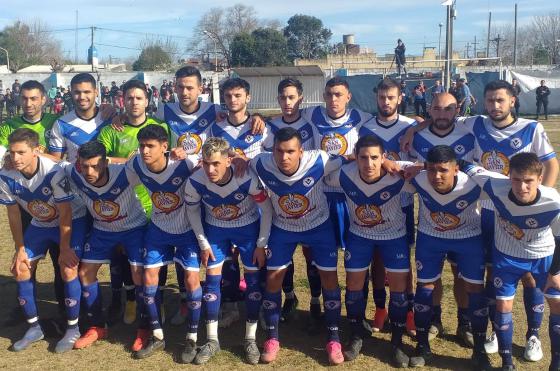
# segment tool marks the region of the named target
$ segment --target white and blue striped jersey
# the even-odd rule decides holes
[[[522,259],[535,259],[553,255],[555,248],[555,237],[560,237],[560,196],[554,188],[543,186],[539,186],[536,200],[530,204],[520,204],[513,195],[510,179],[498,173],[489,171],[477,166],[467,166],[466,173],[478,183],[489,197],[494,206],[495,214],[494,231],[494,243],[497,249],[504,254]]]
[[[495,127],[491,119],[485,116],[476,116],[466,118],[459,118],[463,123],[465,128],[475,136],[476,142],[476,149],[474,159],[485,169],[507,175],[509,174],[509,161],[515,154],[525,152],[533,152],[538,156],[540,161],[545,161],[557,156],[545,132],[543,127],[539,122],[527,119],[519,118],[509,126],[502,128]]]
[[[274,209],[273,224],[286,231],[301,232],[315,228],[325,222],[329,217],[329,209],[325,193],[325,187],[322,178],[341,167],[345,158],[338,156],[331,156],[321,150],[304,151],[298,170],[294,174],[289,176],[284,174],[279,170],[271,153],[262,153],[250,162],[252,168],[263,182],[268,191]]]
[[[48,158],[38,156],[38,167],[36,173],[30,178],[25,177],[22,173],[16,170],[0,170],[0,204],[7,205],[13,205],[17,203],[32,216],[31,225],[48,228],[59,226],[59,215],[56,203],[71,201],[73,219],[84,217],[86,212],[85,206],[80,199],[74,197],[74,192],[62,166]]]
[[[130,230],[145,225],[147,221],[147,217],[134,189],[135,186],[141,184],[137,175],[133,172],[127,169],[126,164],[110,164],[107,171],[109,179],[105,185],[98,187],[89,184],[76,169],[75,166],[68,166],[66,169],[75,185],[77,190],[78,195],[82,198],[94,220],[93,227],[99,230],[109,232],[121,232]]]
[[[209,130],[210,136],[215,137],[220,137],[224,139],[229,143],[231,148],[240,155],[251,159],[263,151],[263,143],[268,134],[268,129],[265,127],[263,134],[257,134],[253,135],[251,132],[253,120],[251,116],[249,116],[246,121],[236,126],[230,123],[228,119],[215,123]]]
[[[419,209],[418,231],[431,236],[446,239],[462,239],[481,235],[481,218],[477,206],[477,200],[487,197],[476,182],[468,177],[465,173],[461,172],[457,174],[454,187],[450,192],[443,194],[437,192],[429,182],[426,171],[421,171],[410,183],[418,194],[420,202]]]
[[[331,186],[341,188],[344,192],[349,213],[350,221],[349,231],[354,234],[364,238],[375,240],[388,240],[402,237],[406,235],[405,215],[402,210],[401,203],[402,192],[411,186],[398,176],[385,175],[373,183],[365,183],[360,176],[358,167],[356,162],[351,162],[341,167],[341,169],[332,173],[325,178],[325,182]]]
[[[202,170],[195,172],[189,179],[185,188],[185,198],[187,203],[191,205],[203,203],[205,211],[205,222],[214,226],[226,228],[238,228],[251,224],[259,219],[259,210],[255,201],[252,196],[256,196],[263,193],[263,187],[255,173],[249,169],[246,173],[239,178],[232,175],[228,183],[220,185],[213,183],[207,178],[206,173]]]
[[[79,147],[83,144],[92,140],[96,139],[102,128],[111,123],[111,118],[103,120],[99,112],[92,118],[88,120],[81,118],[77,115],[75,109],[55,121],[52,128],[49,143],[49,152],[66,153],[68,161],[72,163],[76,161]]]
[[[382,141],[385,153],[388,159],[395,161],[406,161],[409,159],[407,153],[405,153],[400,150],[400,139],[410,127],[416,125],[416,121],[405,116],[398,115],[397,119],[392,122],[382,122],[376,117],[374,117],[363,124],[359,131],[359,136],[374,135]],[[413,197],[409,194],[403,193],[401,197],[401,206],[413,205]]]
[[[184,201],[184,192],[186,181],[191,174],[192,170],[198,163],[194,155],[188,157],[184,160],[178,161],[168,158],[166,167],[163,171],[156,173],[149,170],[146,166],[140,155],[136,155],[127,162],[128,169],[134,172],[148,191],[152,204],[151,222],[163,231],[172,234],[183,234],[191,229],[186,213],[186,205]]]
[[[422,162],[426,162],[427,153],[434,147],[438,145],[446,145],[452,147],[458,159],[460,159],[471,162],[473,161],[475,149],[475,139],[473,135],[466,130],[463,125],[454,124],[452,131],[445,135],[441,136],[432,131],[431,126],[428,127],[416,133],[415,132],[412,148],[410,152],[410,159]]]
[[[326,109],[322,106],[305,108],[301,112],[302,116],[309,122],[314,124],[316,137],[315,141],[319,146],[320,149],[332,155],[352,155],[355,145],[359,137],[359,130],[364,123],[372,118],[372,115],[353,108],[349,108],[344,115],[337,119],[333,119],[328,116]],[[328,192],[340,192],[340,190],[329,186],[324,189]]]
[[[298,131],[302,138],[302,148],[307,151],[307,150],[320,149],[320,144],[315,142],[317,140],[318,136],[312,123],[308,121],[300,114],[299,119],[293,122],[288,123],[281,117],[274,118],[266,123],[268,130],[268,134],[265,138],[263,144],[264,149],[269,152],[273,151],[274,139],[276,132],[285,127],[290,127]]]
[[[182,110],[179,102],[163,104],[159,106],[155,116],[158,119],[166,122],[169,126],[171,139],[170,147],[182,147],[188,155],[199,153],[204,142],[207,136],[207,129],[215,123],[216,119],[216,115],[219,110],[219,106],[206,102],[199,102],[199,107],[194,113],[187,113]]]

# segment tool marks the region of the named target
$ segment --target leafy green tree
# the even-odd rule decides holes
[[[151,45],[144,48],[141,52],[137,60],[132,65],[134,71],[157,71],[168,70],[172,65],[172,60],[170,56],[161,46],[157,45]]]
[[[252,67],[261,66],[279,66],[289,63],[287,55],[287,43],[285,38],[281,32],[272,28],[259,28],[249,34],[245,33],[238,34],[231,43],[231,48],[230,52],[232,59],[232,66],[238,66]]]
[[[320,58],[325,56],[329,49],[329,41],[332,35],[331,30],[324,27],[321,20],[312,16],[298,14],[293,16],[288,20],[288,24],[284,29],[284,35],[287,39],[288,53],[288,57],[292,60],[297,58],[314,59]]]

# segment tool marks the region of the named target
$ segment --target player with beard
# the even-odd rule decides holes
[[[414,120],[398,114],[398,108],[402,98],[400,84],[393,79],[387,77],[376,86],[377,116],[364,123],[359,132],[360,137],[368,135],[373,135],[379,138],[383,144],[384,152],[387,158],[394,161],[408,160],[407,154],[400,151],[399,140],[406,130],[417,123]],[[381,250],[377,249],[372,264],[372,277],[374,284],[374,289],[373,293],[375,305],[374,319],[372,329],[376,332],[381,331],[388,317],[388,313],[385,307],[386,303],[385,279],[386,273]],[[407,241],[409,246],[414,245],[414,219],[413,198],[408,194],[401,194],[401,201],[402,209],[406,216],[406,225]],[[411,274],[409,274],[407,289],[408,310],[407,319],[407,330],[409,334],[414,335],[414,317],[412,309],[414,294]]]
[[[541,124],[537,121],[515,117],[512,112],[515,105],[515,92],[511,84],[503,80],[495,80],[485,86],[484,95],[485,106],[488,116],[459,117],[455,125],[460,126],[475,136],[475,153],[474,160],[487,170],[508,175],[510,167],[510,160],[514,155],[524,152],[535,152],[543,165],[543,176],[542,185],[554,187],[558,175],[559,167],[555,152]],[[522,279],[524,290],[524,301],[527,317],[528,329],[526,336],[525,359],[536,362],[542,358],[542,351],[538,334],[543,317],[542,306],[544,299],[542,291],[537,288],[535,280],[530,273],[526,273]],[[494,234],[494,213],[492,204],[487,201],[482,201],[482,233],[486,251],[486,262],[489,266],[492,261]],[[494,319],[495,307],[495,296],[493,283],[489,281],[491,277],[491,268],[488,268],[485,289],[489,304],[490,319]],[[408,150],[413,143],[414,131],[420,131],[429,125],[429,121],[421,124],[406,133],[401,143],[403,150]],[[485,346],[487,354],[499,351],[496,336],[493,332]]]
[[[456,98],[447,92],[435,95],[430,108],[430,114],[432,118],[430,126],[415,134],[413,145],[410,155],[411,159],[426,163],[427,154],[432,148],[438,145],[449,145],[455,152],[457,159],[473,161],[475,141],[474,136],[464,129],[462,125],[455,125],[456,116],[458,112],[458,106]],[[458,278],[458,272],[454,252],[447,253],[447,259],[450,263],[454,277],[454,294],[458,307],[457,318],[458,322],[457,335],[467,346],[472,347],[474,343],[468,313],[468,296],[464,288],[464,281]],[[429,330],[430,341],[444,331],[441,320],[441,301],[443,293],[441,279],[437,279],[433,293],[434,302],[432,323]]]

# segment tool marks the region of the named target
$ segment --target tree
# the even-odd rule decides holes
[[[172,65],[172,61],[170,56],[161,46],[157,45],[152,45],[144,48],[140,54],[137,60],[132,64],[133,70],[138,71],[148,70],[149,71],[166,70],[170,69]]]
[[[227,8],[213,8],[203,15],[195,27],[193,33],[194,37],[190,45],[191,52],[204,55],[207,51],[214,50],[214,42],[218,51],[223,57],[227,68],[231,63],[231,44],[237,34],[249,34],[258,27],[259,22],[256,16],[256,12],[253,7],[240,4],[236,4]]]
[[[287,51],[287,44],[286,40],[281,32],[272,28],[260,28],[255,30],[250,34],[245,33],[237,35],[232,42],[231,47],[231,64],[234,66],[276,66],[288,64]]]
[[[329,49],[329,43],[332,33],[329,28],[324,28],[321,20],[315,17],[306,15],[294,15],[287,21],[288,25],[284,29],[284,34],[287,39],[288,49],[288,55],[291,60],[298,58],[313,59],[317,59],[325,56]]]
[[[53,38],[47,25],[40,20],[36,20],[30,23],[26,23],[21,21],[16,21],[11,25],[4,28],[0,33],[0,46],[8,50],[10,62],[10,69],[14,72],[31,65],[40,64],[51,64],[55,61],[62,61],[63,59],[59,42]],[[0,52],[0,63],[6,64],[6,55]]]
[[[560,11],[556,12],[552,12],[547,15],[539,16],[535,16],[533,19],[533,27],[535,31],[535,35],[534,42],[543,46],[546,50],[552,64],[556,64],[560,63],[560,46],[558,40],[560,40]]]

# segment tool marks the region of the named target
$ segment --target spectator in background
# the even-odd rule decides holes
[[[101,91],[101,102],[102,100],[102,103],[105,98],[109,104],[112,104],[112,98],[111,93],[108,86],[103,86],[102,90]]]
[[[444,93],[445,91],[444,87],[441,85],[441,81],[436,79],[435,84],[431,89],[431,96],[432,100],[434,99],[437,94]]]
[[[4,113],[3,112],[5,104],[5,95],[2,87],[0,87],[0,125],[1,125],[3,121],[3,117]],[[1,79],[0,81],[1,83]]]
[[[404,74],[407,75],[406,66],[405,68],[406,60],[406,55],[405,57],[406,48],[404,44],[401,39],[398,39],[396,48],[395,49],[395,60],[397,67],[397,71],[400,76],[401,74],[401,67],[404,71]]]
[[[166,104],[164,103],[169,103],[173,102],[173,97],[171,93],[168,88],[165,88],[160,91],[161,95],[161,103]]]
[[[537,107],[536,118],[538,121],[540,113],[541,107],[541,105],[544,109],[545,119],[546,121],[548,118],[548,97],[550,94],[550,90],[545,84],[545,80],[541,80],[540,85],[536,90],[536,105]]]
[[[58,91],[53,101],[54,113],[54,114],[59,115],[63,114],[64,104],[61,93],[59,92]]]
[[[413,92],[414,103],[416,116],[423,116],[421,117],[426,118],[426,88],[423,81],[420,81],[419,84],[414,87]],[[422,110],[422,114],[420,115],[420,107]]]
[[[469,88],[464,78],[457,79],[457,85],[458,97],[457,97],[459,108],[460,106],[459,116],[463,116],[467,115],[470,111],[469,109],[472,101],[472,96]]]
[[[72,97],[71,92],[70,94],[70,89],[64,89],[63,87],[62,93],[62,97],[64,104],[64,112],[67,113],[73,110],[74,108]]]
[[[514,104],[515,112],[515,116],[518,117],[519,117],[519,109],[520,107],[519,96],[521,92],[521,89],[516,78],[513,78],[512,81],[512,85],[514,89],[515,105]]]
[[[119,87],[117,86],[115,81],[112,81],[111,83],[110,94],[111,100],[114,106],[115,102],[115,100],[117,96],[118,90],[119,92]]]
[[[48,104],[47,102],[49,109],[49,113],[52,113],[53,111],[54,105],[54,101],[56,97],[58,90],[56,86],[52,86],[47,92]]]
[[[11,119],[15,116],[16,104],[14,96],[10,89],[8,89],[10,88],[6,89],[5,99],[5,103],[7,112],[7,119]]]
[[[167,81],[168,80],[164,79],[161,86],[160,87],[160,92],[163,93],[163,89],[164,90],[168,88]]]
[[[410,100],[410,95],[406,86],[406,83],[403,79],[400,83],[401,95],[401,102],[399,108],[400,113],[401,115],[405,115],[408,103],[409,98]]]
[[[448,90],[448,93],[454,96],[458,102],[458,90],[457,85],[455,81],[453,81],[452,80],[451,85]]]
[[[117,94],[114,99],[114,104],[113,104],[115,108],[118,113],[123,113],[124,111],[124,96],[123,91],[119,89],[117,92]]]
[[[20,98],[21,92],[21,85],[18,80],[19,79],[15,79],[15,81],[12,85],[12,89],[11,93],[13,97],[14,105],[15,103],[16,114],[19,115],[21,110],[21,96]]]

